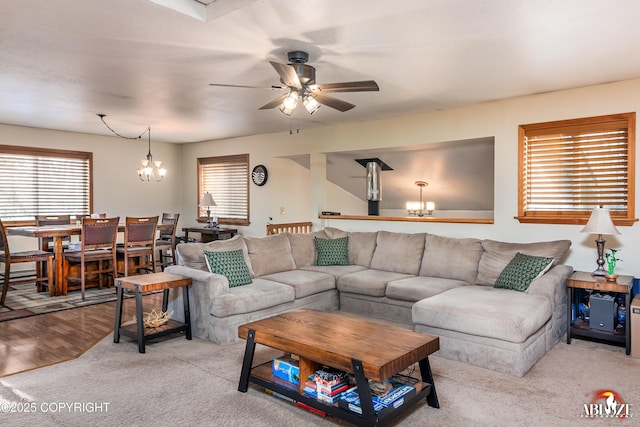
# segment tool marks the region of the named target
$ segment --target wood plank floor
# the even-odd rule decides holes
[[[0,322],[0,378],[9,375],[77,358],[108,335],[113,333],[116,302],[105,303],[24,318]],[[143,296],[144,311],[161,309],[162,293]],[[131,319],[135,312],[135,298],[128,298],[123,303],[123,319]]]

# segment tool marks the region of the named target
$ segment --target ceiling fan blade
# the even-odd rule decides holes
[[[313,93],[313,97],[320,103],[327,106],[343,112],[347,111],[355,107],[355,105],[341,100],[339,99],[328,96],[321,93]]]
[[[290,94],[286,93],[285,94],[275,99],[259,108],[259,110],[270,109],[274,108],[280,105],[281,105],[284,100],[284,99]]]
[[[359,81],[336,83],[322,84],[318,84],[314,85],[313,90],[318,90],[324,92],[348,92],[371,91],[379,91],[379,87],[375,81],[371,80],[365,81]]]
[[[209,86],[222,87],[243,88],[265,89],[278,90],[280,90],[284,88],[283,86],[273,85],[269,87],[262,87],[256,86],[242,85],[222,84],[210,83]]]
[[[270,63],[280,76],[283,83],[288,86],[297,88],[298,89],[302,89],[301,83],[295,70],[292,66],[270,61]]]

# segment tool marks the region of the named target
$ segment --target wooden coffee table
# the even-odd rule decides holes
[[[308,309],[302,309],[239,326],[238,337],[247,340],[238,391],[247,392],[249,381],[329,414],[359,425],[378,425],[387,423],[421,399],[426,398],[429,405],[438,409],[439,405],[428,356],[439,349],[439,338],[399,328],[328,312],[324,312]],[[343,409],[336,404],[332,405],[322,402],[304,394],[302,390],[307,377],[322,365],[352,373],[355,377],[362,410],[362,415]],[[415,363],[419,363],[422,381],[415,384],[416,394],[408,398],[394,411],[384,411],[384,417],[374,411],[368,380],[383,381]],[[253,368],[253,360],[256,343],[284,351],[299,356],[300,383],[298,387],[272,376],[271,361]]]

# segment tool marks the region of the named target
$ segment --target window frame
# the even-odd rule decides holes
[[[626,212],[611,210],[611,216],[616,225],[630,226],[638,220],[635,216],[635,126],[636,112],[624,113],[582,118],[521,125],[518,128],[518,216],[514,217],[522,223],[559,224],[586,224],[593,210],[565,210],[559,209],[551,211],[544,211],[526,210],[526,175],[525,142],[527,132],[541,134],[546,132],[552,134],[561,128],[576,127],[589,130],[579,132],[582,134],[596,131],[599,127],[610,127],[613,122],[626,122],[627,134],[627,185],[626,194],[627,208]]]
[[[86,160],[88,164],[88,201],[89,213],[93,213],[93,203],[94,199],[93,192],[93,153],[83,151],[24,146],[0,145],[0,155],[8,154],[9,155],[18,155],[36,157],[44,157],[74,159]],[[43,214],[39,212],[33,212],[34,218],[29,220],[3,220],[3,223],[8,226],[26,226],[35,225],[35,215]],[[68,214],[72,215],[82,213],[77,211],[71,212],[62,211],[55,214]]]
[[[203,187],[202,171],[204,166],[210,164],[229,162],[241,164],[246,168],[246,175],[243,180],[242,184],[246,190],[246,218],[231,218],[218,215],[218,224],[228,225],[245,226],[250,225],[250,171],[249,154],[236,154],[238,155],[215,156],[209,157],[197,158],[197,200],[196,198],[197,220],[200,223],[207,223],[206,208],[199,207],[199,203],[202,198],[203,192]],[[211,208],[211,216],[215,216],[215,208]],[[213,198],[217,203],[215,192],[212,192]]]

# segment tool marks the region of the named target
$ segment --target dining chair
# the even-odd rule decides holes
[[[69,224],[71,223],[71,215],[35,215],[36,226],[56,225]],[[46,251],[50,251],[54,250],[49,245],[53,243],[53,238],[49,237],[42,237],[39,242],[40,250]],[[63,239],[63,247],[65,243],[68,244],[70,240],[70,236],[64,236]]]
[[[123,269],[117,273],[128,276],[130,268],[137,274],[142,270],[152,273],[155,267],[155,251],[156,229],[159,216],[153,217],[126,217],[124,237],[124,244],[117,248],[118,259],[122,261]],[[138,262],[129,266],[129,264],[132,258],[137,258]]]
[[[116,247],[119,217],[112,218],[83,218],[81,235],[80,239],[81,247],[80,251],[66,252],[63,256],[63,296],[72,288],[69,284],[75,285],[79,284],[83,301],[85,298],[85,291],[89,276],[92,280],[97,278],[97,286],[101,289],[105,275],[110,275],[114,285],[117,275]],[[71,275],[71,269],[75,265],[80,267],[80,277]],[[86,264],[91,264],[98,267],[89,271]]]
[[[0,219],[0,231],[1,235],[0,248],[0,263],[4,263],[5,267],[3,277],[3,285],[0,300],[0,305],[4,306],[7,292],[11,284],[35,282],[38,292],[42,291],[43,283],[46,283],[50,296],[54,296],[53,275],[53,253],[40,250],[34,250],[11,253],[9,248],[6,230]],[[31,275],[11,278],[11,264],[26,263],[28,262],[35,262],[35,278]],[[47,268],[42,268],[44,264]]]
[[[169,265],[175,264],[175,248],[177,243],[176,238],[177,225],[180,214],[178,213],[163,213],[161,223],[164,224],[171,224],[172,227],[160,230],[159,237],[156,241],[157,261],[162,271]]]

